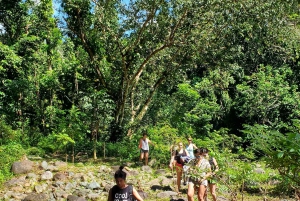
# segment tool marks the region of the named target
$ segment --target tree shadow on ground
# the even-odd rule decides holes
[[[151,185],[151,190],[155,191],[158,190],[168,191],[172,191],[172,189],[168,186],[153,185],[152,187]]]

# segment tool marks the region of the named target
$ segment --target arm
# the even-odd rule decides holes
[[[138,148],[141,149],[142,147],[142,139],[139,140],[139,144]]]
[[[109,191],[108,201],[113,201],[112,191],[112,187]]]
[[[185,152],[186,156],[190,156],[187,150],[185,148]]]
[[[152,141],[147,138],[148,143],[154,146],[154,143]]]
[[[198,149],[196,145],[194,144],[193,143],[193,148],[196,149]]]
[[[170,163],[169,162],[169,167],[172,169],[174,165],[175,160],[175,156],[174,151],[171,156]],[[172,153],[172,150],[171,151]]]
[[[137,201],[143,201],[143,199],[139,194],[133,186],[133,195]]]
[[[213,158],[213,162],[215,166],[215,168],[216,168],[212,174],[214,174],[219,171],[219,167],[215,158]]]

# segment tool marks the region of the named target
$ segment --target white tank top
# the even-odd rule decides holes
[[[147,139],[143,140],[142,138],[142,145],[141,149],[145,150],[149,150],[149,146],[148,141]]]

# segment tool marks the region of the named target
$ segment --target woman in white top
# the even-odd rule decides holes
[[[154,147],[154,145],[147,137],[147,133],[143,133],[143,137],[141,138],[139,142],[140,156],[140,161],[142,161],[144,157],[145,159],[145,165],[148,165],[149,149],[149,143],[153,145]]]
[[[188,201],[194,201],[194,195],[195,191],[197,192],[198,200],[200,201],[204,201],[204,197],[208,183],[207,179],[211,174],[211,167],[208,160],[203,157],[202,152],[202,148],[194,150],[194,154],[196,159],[194,164],[193,167],[190,167],[190,174],[188,186],[188,194],[187,192],[188,197]]]
[[[186,150],[188,153],[191,159],[192,159],[196,158],[194,157],[194,153],[193,153],[196,148],[197,150],[197,146],[196,145],[192,143],[192,138],[190,137],[186,140],[188,140],[188,145],[186,146]]]

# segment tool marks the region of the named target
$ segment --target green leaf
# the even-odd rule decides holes
[[[284,154],[284,152],[279,152],[277,155],[278,158],[282,158]]]

